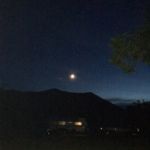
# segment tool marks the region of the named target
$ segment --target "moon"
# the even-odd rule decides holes
[[[72,73],[69,75],[69,79],[72,80],[76,80],[77,77],[76,74]]]

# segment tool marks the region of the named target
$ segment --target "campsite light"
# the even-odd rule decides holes
[[[59,121],[59,125],[65,126],[66,124],[66,122],[64,121]]]
[[[102,126],[100,129],[101,130],[103,130]]]
[[[140,132],[140,130],[141,129],[137,128],[137,132]]]
[[[80,121],[78,121],[74,123],[76,127],[77,126],[82,126],[84,124]]]

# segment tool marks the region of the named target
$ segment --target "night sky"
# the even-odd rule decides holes
[[[132,74],[126,74],[115,66],[109,63],[112,49],[110,47],[111,38],[123,32],[133,31],[144,22],[144,10],[148,3],[148,0],[79,0],[53,0],[0,0],[0,79],[0,83],[2,88],[30,91],[46,90],[53,88],[76,92],[93,92],[98,95],[105,98],[142,99],[150,100],[150,67],[139,64],[136,72]],[[76,79],[70,80],[68,75],[72,73],[76,74]]]

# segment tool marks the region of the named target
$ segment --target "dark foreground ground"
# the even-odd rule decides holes
[[[23,137],[17,138],[6,138],[8,139],[1,138],[0,141],[0,150],[150,150],[150,142],[148,138],[140,137],[99,137],[79,136],[74,136],[66,135],[62,135],[60,136],[47,137],[37,138],[21,138]]]

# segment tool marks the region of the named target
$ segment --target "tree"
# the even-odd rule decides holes
[[[149,17],[144,25],[140,28],[133,32],[129,33],[125,33],[113,38],[111,41],[111,44],[112,50],[113,48],[111,62],[116,65],[122,69],[127,73],[132,72],[135,70],[136,66],[137,63],[141,62],[145,64],[150,65],[150,17]]]

